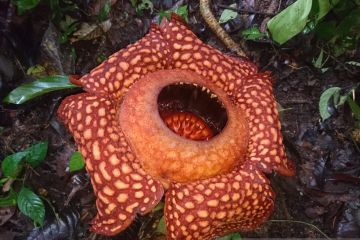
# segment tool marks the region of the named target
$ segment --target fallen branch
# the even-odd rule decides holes
[[[210,5],[210,0],[199,0],[200,6],[200,12],[205,21],[212,30],[217,36],[224,44],[227,48],[234,52],[238,55],[242,57],[247,57],[247,55],[244,50],[245,48],[243,44],[244,43],[239,44],[235,42],[234,41],[225,31],[220,25],[214,16],[211,10]]]

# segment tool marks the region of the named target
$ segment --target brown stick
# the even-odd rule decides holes
[[[224,44],[227,48],[234,52],[238,55],[242,57],[247,57],[247,55],[243,49],[244,49],[244,47],[237,43],[230,37],[220,25],[214,16],[211,10],[210,5],[210,0],[199,0],[200,6],[200,12],[205,21],[212,30],[217,36]]]

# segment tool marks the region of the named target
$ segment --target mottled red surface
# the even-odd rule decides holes
[[[90,175],[97,201],[98,214],[93,222],[92,230],[103,235],[114,235],[127,227],[132,221],[137,213],[144,214],[151,210],[162,198],[164,191],[161,177],[146,171],[146,162],[135,153],[142,149],[134,150],[136,138],[129,138],[131,124],[120,114],[123,102],[127,95],[141,96],[141,93],[133,93],[132,85],[145,79],[152,79],[150,73],[159,74],[159,82],[168,73],[175,69],[180,73],[202,79],[205,86],[224,95],[230,109],[229,120],[245,126],[245,137],[243,141],[246,153],[239,157],[239,161],[226,172],[221,171],[213,176],[204,178],[202,174],[194,180],[182,182],[171,180],[166,194],[165,215],[168,239],[209,239],[237,230],[251,230],[266,220],[272,211],[275,196],[264,174],[274,170],[289,177],[295,173],[293,163],[286,159],[275,100],[272,93],[271,78],[268,73],[259,73],[255,65],[245,60],[232,58],[203,43],[177,18],[173,17],[171,21],[163,21],[160,27],[154,25],[149,34],[137,42],[114,54],[88,74],[78,80],[87,92],[65,98],[58,111],[60,117],[74,136],[76,142],[86,161],[86,168]],[[148,143],[159,149],[178,144],[173,142],[154,142],[149,140]],[[134,126],[141,126],[148,131],[146,122],[142,125],[137,122],[141,119],[132,118]],[[230,114],[241,114],[245,120],[236,121]],[[166,128],[169,132],[163,136],[175,135],[164,123],[162,130]],[[195,141],[178,137],[194,144],[206,141]],[[129,111],[141,110],[139,106],[135,105]],[[223,132],[208,141],[210,143],[223,134]],[[125,121],[127,128],[121,126]],[[231,129],[236,136],[236,129]],[[205,160],[210,156],[204,155]]]
[[[210,127],[206,124],[204,120],[200,118],[196,115],[190,112],[173,112],[167,114],[162,117],[165,123],[172,131],[178,135],[189,139],[201,141],[202,140],[210,140],[213,136],[213,132]]]

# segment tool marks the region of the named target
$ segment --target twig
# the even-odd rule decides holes
[[[294,223],[298,223],[309,226],[313,228],[318,232],[326,239],[331,240],[331,238],[329,237],[317,227],[314,225],[306,222],[294,220],[269,220],[269,222],[285,222]]]
[[[41,199],[47,202],[49,206],[53,212],[55,216],[55,217],[58,221],[59,218],[59,215],[56,211],[54,205],[50,202],[52,201],[50,201],[46,198],[42,196],[40,196]]]
[[[337,63],[343,67],[346,71],[353,75],[355,75],[355,73],[351,70],[343,63],[330,53],[330,52],[323,49],[322,49],[324,53],[326,54]],[[321,49],[322,48],[318,47],[319,48]]]
[[[11,188],[12,183],[16,180],[12,178],[8,178],[8,179],[3,186],[2,191],[4,192],[8,192]]]
[[[247,55],[244,50],[245,48],[242,43],[241,46],[235,42],[233,40],[225,31],[219,24],[212,12],[210,6],[210,0],[199,0],[200,6],[200,12],[205,21],[212,30],[217,36],[224,44],[227,48],[234,52],[238,55],[242,57],[247,57]]]
[[[270,12],[265,12],[252,10],[236,8],[227,6],[222,4],[218,4],[219,7],[223,9],[227,9],[237,12],[241,14],[255,14],[271,16],[275,16],[275,14]]]
[[[282,0],[280,0],[278,5],[277,12],[280,12],[281,4],[282,4]]]

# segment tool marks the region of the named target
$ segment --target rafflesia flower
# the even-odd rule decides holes
[[[126,229],[137,214],[145,214],[158,204],[166,190],[164,213],[167,230],[167,239],[210,239],[235,231],[252,230],[267,219],[272,212],[275,196],[264,173],[276,172],[289,176],[294,175],[294,166],[285,156],[276,103],[272,91],[270,73],[259,73],[255,65],[247,60],[232,58],[203,43],[174,15],[170,21],[164,20],[160,26],[154,25],[144,38],[113,55],[78,81],[86,92],[68,97],[61,104],[58,114],[73,135],[80,151],[86,160],[86,169],[90,176],[96,199],[98,213],[92,223],[92,231],[106,235],[114,235]]]

